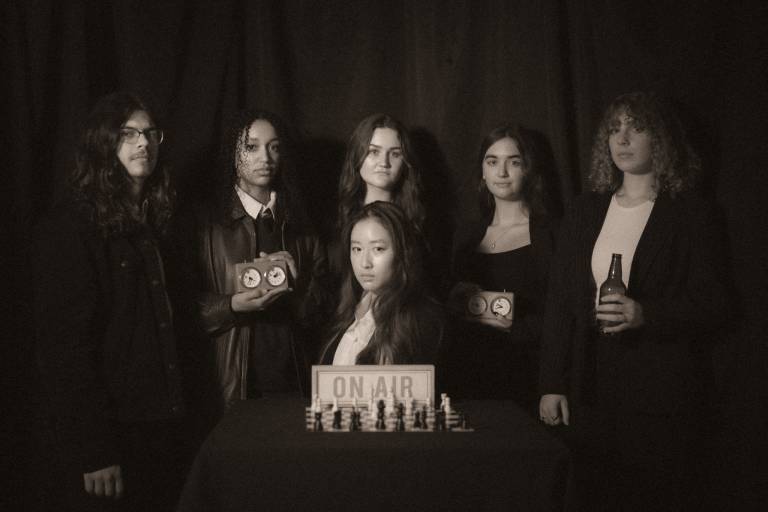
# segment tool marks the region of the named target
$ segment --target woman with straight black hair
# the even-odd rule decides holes
[[[343,266],[340,299],[331,336],[320,357],[321,364],[351,365],[356,364],[436,364],[443,335],[444,317],[442,308],[425,290],[422,265],[423,261],[417,233],[400,208],[392,203],[377,201],[365,206],[350,218],[342,233],[343,250],[348,255]]]

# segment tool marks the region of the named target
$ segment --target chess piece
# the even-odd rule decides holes
[[[378,408],[376,426],[376,430],[386,430],[385,413],[385,405],[383,400],[379,400],[377,408]]]
[[[451,414],[452,411],[451,406],[450,398],[448,395],[444,395],[443,404],[443,411],[445,412],[446,416]]]
[[[404,412],[404,407],[402,403],[399,403],[397,409],[397,416],[395,428],[396,431],[405,431]]]
[[[428,421],[428,412],[427,405],[422,406],[422,429],[426,429],[425,430],[429,428]]]
[[[394,388],[390,388],[387,395],[386,400],[386,408],[385,412],[387,418],[394,414],[395,410],[395,397]]]
[[[333,419],[332,427],[335,431],[341,429],[341,411],[338,406],[338,400],[334,396],[333,409],[332,407]]]
[[[445,402],[447,395],[446,393],[441,393],[441,400],[439,408],[441,410],[445,410]]]
[[[421,417],[421,412],[416,410],[415,414],[415,418],[413,426],[414,430],[417,430],[422,428]]]
[[[322,411],[316,411],[314,414],[315,419],[313,427],[314,431],[319,432],[323,431],[322,418]]]
[[[413,398],[409,396],[405,400],[405,416],[407,417],[412,415],[413,409]]]
[[[462,413],[460,416],[460,425],[461,429],[466,430],[470,429],[470,426],[469,417],[466,413]]]

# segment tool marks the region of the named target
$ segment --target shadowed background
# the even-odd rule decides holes
[[[766,8],[759,2],[575,1],[219,1],[213,2],[172,0],[104,2],[18,1],[4,2],[0,12],[3,84],[3,215],[6,264],[2,268],[7,337],[3,347],[5,394],[11,397],[2,437],[15,449],[1,452],[11,472],[3,480],[19,491],[1,497],[14,505],[34,488],[22,462],[30,449],[26,423],[34,404],[29,284],[26,252],[30,226],[45,209],[72,165],[72,150],[87,113],[97,97],[117,89],[133,90],[156,107],[167,137],[161,149],[169,154],[184,203],[200,203],[212,184],[212,167],[223,118],[238,108],[255,105],[275,111],[296,125],[304,139],[303,182],[314,215],[326,228],[335,214],[334,196],[346,140],[358,121],[370,113],[384,110],[411,126],[424,171],[430,216],[443,222],[447,246],[452,225],[472,209],[474,195],[465,188],[483,135],[501,122],[512,121],[535,129],[552,151],[550,184],[558,203],[565,203],[583,189],[593,135],[603,107],[618,94],[639,89],[660,91],[674,101],[705,164],[704,186],[722,210],[738,317],[713,348],[713,386],[711,504],[748,504],[764,491],[754,469],[758,467],[753,447],[766,428],[761,409],[768,400],[766,389],[766,267],[764,259],[766,171]]]

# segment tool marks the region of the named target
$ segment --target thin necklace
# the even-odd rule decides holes
[[[499,242],[501,238],[507,234],[512,228],[523,225],[528,223],[527,219],[526,221],[513,224],[509,225],[501,234],[497,236],[495,240],[490,244],[490,247],[493,251],[496,247],[497,242]]]

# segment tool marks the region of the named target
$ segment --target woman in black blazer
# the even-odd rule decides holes
[[[540,377],[540,417],[547,425],[571,424],[566,435],[573,443],[576,466],[584,480],[585,509],[636,510],[677,510],[690,505],[691,464],[689,447],[703,395],[696,377],[697,362],[713,329],[724,319],[727,301],[718,273],[718,239],[713,235],[712,205],[690,192],[700,163],[685,141],[678,122],[652,94],[634,93],[618,97],[606,110],[594,144],[590,180],[593,191],[580,197],[564,220],[553,263],[542,337]],[[612,253],[623,253],[626,295],[605,296],[597,306],[597,289],[606,276]]]
[[[465,223],[457,232],[452,268],[452,274],[455,284],[451,293],[451,305],[458,315],[453,327],[453,342],[448,355],[447,383],[451,394],[459,397],[515,399],[533,414],[537,398],[538,339],[540,334],[549,263],[554,245],[554,228],[545,208],[543,181],[534,136],[530,131],[518,126],[506,125],[492,130],[481,143],[477,167],[473,173],[479,201],[480,217]],[[479,290],[512,292],[514,296],[513,322],[502,317],[486,318],[466,314],[469,297]]]

